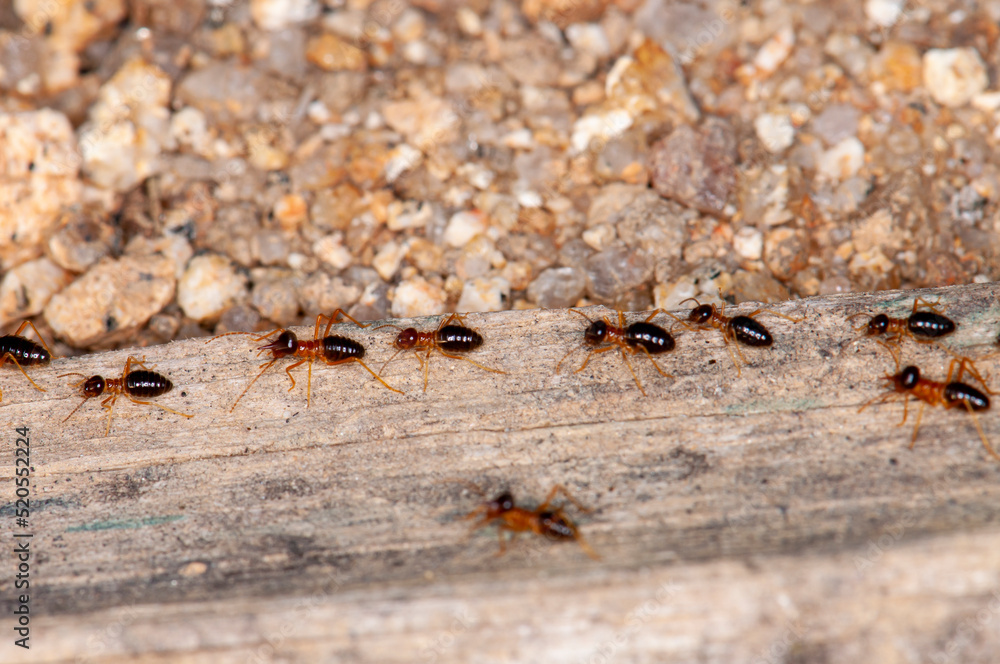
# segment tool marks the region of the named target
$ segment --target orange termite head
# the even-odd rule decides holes
[[[258,351],[262,352],[267,351],[271,352],[275,359],[287,357],[295,354],[298,347],[297,337],[291,331],[283,330],[275,340],[258,348]]]
[[[399,349],[402,350],[412,349],[416,344],[419,338],[419,334],[415,328],[410,327],[400,331],[394,342],[394,346]]]

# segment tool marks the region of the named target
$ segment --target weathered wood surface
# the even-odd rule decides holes
[[[228,413],[259,364],[249,337],[227,337],[208,346],[196,339],[142,350],[178,387],[159,402],[195,416],[191,420],[120,400],[110,437],[96,400],[60,423],[79,400],[55,375],[68,372],[116,374],[128,351],[59,360],[31,375],[50,391],[38,393],[7,368],[3,370],[5,455],[0,465],[5,530],[13,531],[13,426],[31,426],[33,485],[32,651],[1,643],[2,661],[53,661],[80,655],[120,661],[247,661],[274,644],[275,652],[260,661],[592,661],[602,643],[616,642],[614,661],[922,662],[957,646],[961,662],[994,661],[1000,640],[1000,575],[1000,464],[987,455],[967,413],[927,409],[915,449],[907,450],[912,425],[898,427],[900,403],[856,411],[883,388],[879,376],[895,368],[887,352],[873,340],[860,340],[844,319],[863,310],[908,314],[914,291],[808,299],[775,307],[803,323],[761,316],[777,338],[774,349],[744,350],[749,363],[738,377],[718,333],[684,332],[661,366],[675,378],[662,378],[643,356],[632,360],[648,396],[642,396],[617,353],[596,354],[584,372],[572,374],[586,354],[578,351],[556,375],[554,365],[582,336],[583,320],[564,311],[527,311],[468,316],[488,341],[474,359],[509,372],[502,376],[435,355],[427,393],[413,357],[393,361],[384,378],[408,394],[391,394],[359,366],[314,367],[312,405],[306,409],[304,369],[291,393],[283,370],[275,367]],[[469,537],[462,517],[481,500],[453,477],[481,485],[489,494],[508,486],[525,504],[540,500],[552,484],[563,483],[594,513],[570,512],[603,560],[594,563],[577,547],[521,537],[500,559],[492,530]],[[974,357],[991,352],[1000,324],[1000,307],[993,284],[919,292],[942,303],[961,328],[945,345]],[[364,343],[375,369],[390,355],[394,330],[335,329]],[[903,358],[942,379],[949,357],[939,348],[906,343]],[[1000,446],[1000,420],[991,411],[980,417],[987,434]],[[8,571],[3,572],[2,615],[11,616],[13,592]],[[790,650],[776,657],[767,654],[789,629]],[[984,624],[966,636],[961,621],[979,615]],[[633,613],[651,600],[659,608],[646,618]],[[989,358],[979,368],[995,375],[999,358]]]

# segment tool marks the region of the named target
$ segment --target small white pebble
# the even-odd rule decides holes
[[[764,113],[757,117],[754,122],[755,131],[759,139],[767,150],[774,154],[781,153],[794,142],[795,130],[788,116],[783,114]]]
[[[818,168],[818,174],[832,181],[839,181],[855,176],[863,164],[865,152],[864,148],[860,140],[853,136],[844,139],[823,153],[819,159]]]
[[[332,119],[332,115],[328,107],[320,100],[315,100],[307,105],[307,116],[309,120],[318,125],[326,124]]]
[[[387,281],[391,280],[399,268],[407,249],[394,241],[390,241],[381,247],[372,260],[372,266],[383,280]]]
[[[460,248],[465,246],[472,238],[486,230],[487,226],[485,216],[477,210],[472,211],[461,211],[453,215],[446,226],[443,239],[451,247]]]
[[[523,149],[527,150],[535,147],[535,142],[531,131],[527,127],[507,133],[502,139],[505,146],[514,149]]]
[[[414,168],[419,165],[423,158],[423,153],[419,150],[405,143],[403,143],[394,149],[390,154],[384,168],[384,175],[387,182],[391,183],[404,173]]]
[[[456,10],[456,18],[459,28],[466,34],[470,36],[479,36],[482,32],[482,23],[480,18],[472,9],[463,6]]]
[[[390,311],[395,318],[407,318],[421,316],[438,315],[444,313],[447,300],[447,294],[442,288],[430,283],[421,277],[415,277],[402,282],[396,287]]]
[[[609,40],[602,26],[596,23],[570,24],[566,29],[566,37],[575,50],[599,58],[608,57],[611,53],[611,48]]]
[[[312,248],[315,256],[328,265],[337,270],[343,269],[349,266],[352,262],[353,258],[350,252],[342,243],[342,233],[335,233],[322,237],[315,241]]]
[[[610,245],[616,238],[616,232],[613,226],[609,224],[598,224],[582,233],[582,238],[585,243],[596,251],[602,251]]]
[[[543,204],[543,200],[541,196],[538,192],[528,189],[528,190],[517,191],[516,198],[519,205],[524,208],[538,208]]]
[[[901,15],[903,7],[903,0],[867,0],[865,3],[865,12],[868,18],[880,27],[887,28],[895,24]]]
[[[697,296],[697,288],[690,276],[683,276],[675,282],[671,284],[658,284],[653,290],[655,307],[667,310],[674,310],[678,308],[683,300]]]
[[[984,62],[976,49],[969,47],[948,49],[930,49],[923,55],[923,75],[924,85],[937,103],[951,107],[962,106],[984,91],[988,84],[988,76]]]
[[[230,260],[224,256],[216,254],[202,254],[191,259],[177,285],[176,300],[186,316],[199,321],[218,317],[228,306],[247,297],[246,277],[238,273]]]
[[[734,249],[739,256],[747,260],[760,260],[763,250],[763,234],[756,228],[748,226],[742,228],[734,234],[733,241]]]
[[[498,311],[506,309],[509,300],[510,288],[509,282],[502,277],[494,277],[490,278],[478,278],[465,282],[456,309],[459,313],[469,312]]]

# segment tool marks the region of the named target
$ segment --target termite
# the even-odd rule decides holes
[[[719,310],[712,304],[701,304],[696,298],[687,298],[681,302],[693,301],[697,306],[690,311],[686,321],[666,312],[683,326],[689,329],[702,329],[715,328],[722,334],[724,342],[737,369],[739,375],[741,375],[740,363],[736,359],[737,354],[742,362],[747,363],[739,347],[740,344],[752,347],[771,347],[774,341],[770,331],[754,317],[760,314],[767,313],[798,323],[804,320],[766,309],[758,309],[748,314],[730,317],[725,315],[725,302]],[[735,346],[736,353],[732,352]]]
[[[672,351],[676,345],[672,335],[661,327],[649,322],[663,310],[656,309],[643,321],[626,325],[623,311],[618,311],[618,325],[613,324],[607,317],[594,321],[580,311],[571,308],[572,312],[582,316],[590,323],[585,330],[582,344],[566,353],[556,366],[556,373],[567,356],[582,348],[590,348],[584,362],[574,373],[579,373],[585,369],[592,355],[619,348],[623,360],[630,371],[641,393],[647,395],[628,358],[629,354],[645,353],[659,373],[665,377],[673,377],[662,370],[652,356]]]
[[[917,437],[925,405],[940,406],[946,409],[963,408],[971,415],[985,449],[999,461],[1000,457],[991,446],[975,412],[988,410],[990,406],[989,394],[995,394],[988,387],[971,359],[967,357],[957,357],[949,363],[947,379],[939,382],[922,377],[919,369],[915,366],[907,366],[900,371],[898,358],[894,355],[897,373],[890,375],[886,375],[882,378],[890,383],[888,391],[873,398],[861,406],[859,413],[870,405],[901,399],[904,403],[904,414],[899,426],[905,424],[908,414],[908,403],[911,396],[921,402],[909,448],[914,448]],[[983,391],[961,381],[963,374],[966,370],[984,387]]]
[[[52,358],[51,351],[31,321],[25,319],[14,333],[0,337],[0,367],[9,362],[13,363],[36,389],[42,392],[47,391],[38,385],[27,373],[23,367],[30,366],[40,366],[49,364]],[[37,343],[20,335],[28,325],[30,326],[41,343]],[[2,400],[2,390],[0,390],[0,400]]]
[[[235,335],[247,335],[255,337],[254,341],[263,341],[277,334],[277,338],[259,347],[257,354],[270,353],[272,359],[260,365],[260,371],[241,393],[230,409],[230,413],[246,393],[262,375],[280,359],[292,357],[301,358],[284,369],[291,382],[290,391],[295,388],[295,380],[290,371],[308,362],[307,407],[311,404],[311,377],[313,361],[319,360],[329,366],[334,366],[351,362],[358,363],[386,388],[394,392],[404,394],[401,390],[391,387],[362,361],[366,351],[362,344],[352,339],[338,335],[329,335],[330,329],[338,315],[342,315],[363,329],[369,326],[360,323],[341,309],[336,309],[330,317],[323,314],[317,315],[313,340],[298,340],[294,333],[286,329],[277,329],[262,335],[244,332],[229,332],[210,339],[206,344],[226,336]],[[319,331],[321,322],[325,318],[329,319],[321,338]]]
[[[848,321],[864,316],[869,316],[868,322],[854,329],[858,331],[864,330],[865,336],[885,336],[885,340],[878,340],[897,358],[903,336],[908,337],[919,343],[935,343],[938,339],[953,333],[958,325],[934,307],[939,303],[931,303],[920,297],[915,297],[911,314],[905,318],[891,317],[884,313],[876,314],[858,313],[849,317]],[[921,304],[926,310],[918,310]]]
[[[505,531],[513,534],[512,538],[523,532],[529,532],[559,541],[576,541],[588,556],[596,560],[601,559],[583,538],[575,524],[565,515],[563,507],[554,508],[550,507],[557,494],[561,493],[576,507],[586,513],[591,511],[580,503],[561,485],[555,485],[550,491],[543,503],[534,509],[525,509],[516,505],[510,491],[505,491],[493,499],[483,503],[463,518],[464,520],[479,519],[471,528],[472,531],[497,523],[500,549],[497,555],[502,555],[506,552]],[[474,485],[464,483],[482,496],[483,491]]]
[[[380,376],[388,365],[400,352],[411,350],[424,371],[424,393],[427,389],[430,355],[436,351],[446,357],[465,361],[486,371],[502,374],[507,372],[485,366],[469,358],[456,354],[474,351],[483,345],[484,339],[480,333],[466,325],[461,315],[453,313],[441,322],[435,331],[421,332],[412,327],[403,329],[395,325],[384,325],[373,328],[393,327],[400,330],[393,344],[397,350],[383,365],[379,372]],[[451,324],[456,319],[458,324]]]
[[[108,410],[108,420],[105,436],[109,435],[115,405],[119,396],[124,396],[136,404],[155,406],[164,410],[188,418],[194,417],[150,401],[140,400],[157,397],[167,393],[173,388],[172,382],[161,374],[146,368],[144,361],[131,356],[126,361],[120,378],[105,378],[99,375],[87,376],[76,372],[59,375],[59,377],[72,376],[81,376],[82,380],[72,385],[81,388],[82,400],[63,421],[67,421],[87,400],[107,394],[111,395],[101,402],[102,407]],[[143,368],[136,370],[132,370],[133,365]]]

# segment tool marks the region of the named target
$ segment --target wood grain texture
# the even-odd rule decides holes
[[[412,356],[389,364],[384,379],[408,394],[389,393],[358,365],[313,368],[311,408],[306,408],[304,369],[293,391],[279,362],[229,414],[228,409],[259,366],[250,337],[178,342],[142,351],[178,387],[158,402],[195,416],[191,420],[120,400],[110,437],[96,399],[61,424],[78,400],[57,373],[120,373],[127,350],[56,361],[31,376],[49,391],[39,394],[8,369],[3,369],[5,450],[13,446],[13,426],[30,425],[34,479],[31,522],[36,554],[32,597],[39,647],[27,653],[2,643],[3,661],[49,661],[79,655],[135,661],[247,661],[270,637],[276,652],[260,661],[530,661],[585,661],[624,628],[630,632],[609,661],[754,661],[792,624],[789,648],[775,662],[877,661],[931,661],[968,616],[987,609],[1000,581],[1000,465],[987,455],[967,413],[927,409],[915,449],[899,403],[856,411],[883,388],[879,377],[895,368],[885,349],[851,330],[846,316],[867,310],[906,315],[915,294],[940,300],[961,327],[944,345],[975,357],[994,351],[1000,312],[993,284],[928,291],[846,295],[787,302],[775,310],[806,319],[800,324],[761,315],[777,339],[773,349],[744,349],[748,363],[739,378],[718,333],[679,331],[677,349],[659,361],[674,378],[661,377],[643,356],[631,358],[648,396],[641,395],[617,352],[595,355],[582,373],[583,350],[570,356],[559,375],[553,367],[581,339],[585,321],[565,311],[521,311],[467,316],[488,342],[471,358],[509,373],[490,374],[464,362],[433,356],[428,390]],[[561,482],[594,512],[568,511],[604,560],[594,563],[577,547],[523,536],[499,559],[495,531],[469,532],[461,518],[482,500],[455,479],[476,483],[489,494],[508,487],[521,503],[539,502],[551,486]],[[375,370],[391,355],[392,330],[360,330],[349,324],[335,330],[363,342]],[[941,348],[905,343],[903,356],[933,378],[943,378],[949,357]],[[1000,609],[961,646],[965,663],[1000,644]],[[11,451],[0,462],[5,515],[9,520],[14,496]],[[634,632],[629,614],[649,600],[661,607]],[[980,417],[987,434],[1000,446],[1000,422],[992,410]],[[13,608],[9,577],[3,576],[3,615]],[[295,604],[311,597],[317,604],[300,619]],[[998,358],[988,358],[979,369],[995,375]],[[274,646],[284,624],[293,630]],[[437,318],[412,323],[431,329]]]

